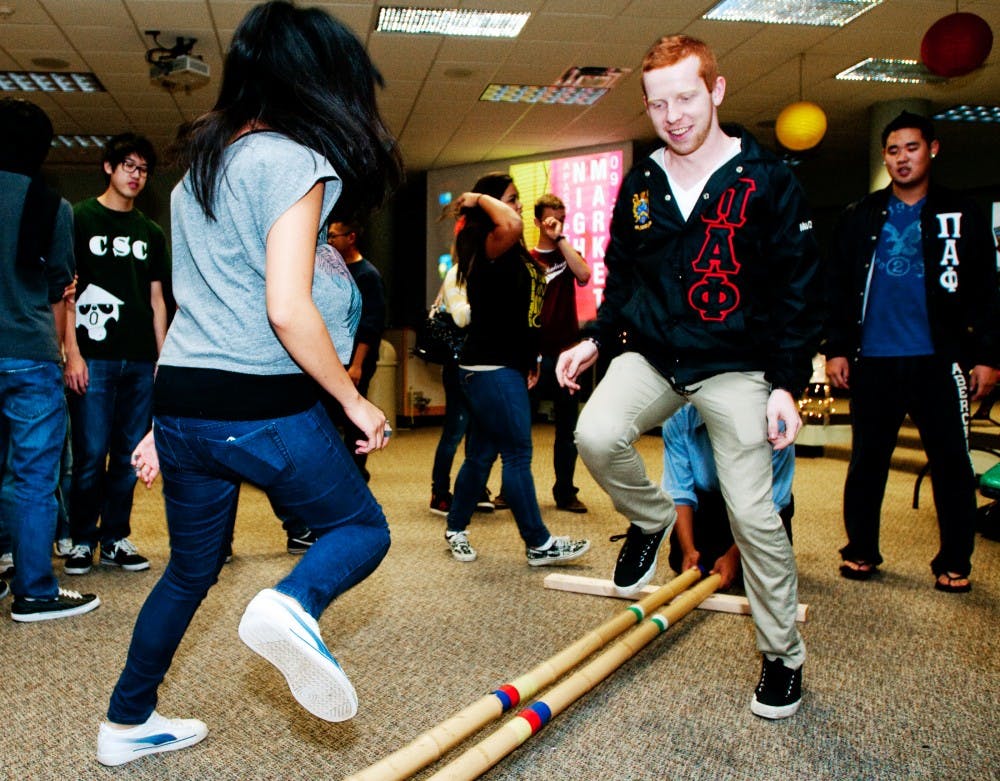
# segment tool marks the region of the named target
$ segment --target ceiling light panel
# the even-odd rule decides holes
[[[912,84],[942,83],[946,79],[931,73],[920,61],[909,59],[890,59],[868,58],[837,74],[835,78],[841,80]]]
[[[775,24],[791,24],[841,27],[880,4],[884,0],[722,0],[704,15],[704,19],[718,21],[745,21]]]
[[[105,92],[104,87],[93,73],[68,72],[0,71],[0,91],[7,92]]]
[[[380,7],[376,32],[390,32],[410,34],[425,34],[476,37],[517,38],[530,16],[529,12],[512,13],[474,10],[470,9],[432,9],[397,7]]]
[[[965,104],[953,106],[932,116],[935,120],[993,123],[1000,123],[1000,106],[974,105]]]
[[[607,93],[608,89],[531,85],[489,84],[480,96],[479,101],[491,102],[589,106],[593,104]]]

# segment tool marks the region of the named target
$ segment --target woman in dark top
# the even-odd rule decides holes
[[[531,472],[531,415],[528,390],[537,381],[539,320],[545,281],[523,244],[521,210],[518,192],[510,176],[493,172],[479,179],[471,191],[457,197],[452,206],[460,218],[455,243],[459,282],[466,285],[472,317],[460,362],[459,380],[471,409],[464,462],[458,474],[445,537],[456,560],[475,561],[476,553],[469,543],[466,529],[497,452],[502,456],[504,493],[525,544],[528,565],[539,566],[577,558],[589,550],[589,541],[551,536],[541,517]]]

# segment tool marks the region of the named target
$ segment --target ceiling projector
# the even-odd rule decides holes
[[[181,88],[190,89],[202,86],[210,81],[210,72],[209,65],[202,60],[190,55],[182,55],[175,57],[160,58],[150,66],[150,78],[152,83],[168,89]]]

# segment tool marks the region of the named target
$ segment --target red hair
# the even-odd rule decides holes
[[[682,34],[664,36],[654,43],[643,58],[642,73],[661,68],[671,66],[690,56],[696,56],[700,62],[699,74],[711,93],[719,76],[717,60],[711,48],[701,40]]]

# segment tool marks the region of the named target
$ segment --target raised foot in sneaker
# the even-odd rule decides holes
[[[56,597],[48,599],[39,599],[20,597],[15,597],[11,611],[11,616],[14,621],[23,622],[34,622],[57,619],[79,615],[92,611],[100,605],[100,600],[95,594],[82,594],[78,592],[60,588]]]
[[[138,553],[137,548],[126,538],[122,538],[106,549],[102,543],[100,558],[101,565],[106,566],[118,567],[125,571],[141,571],[148,570],[150,566],[149,561]],[[65,571],[69,572],[68,563]]]
[[[182,749],[195,745],[206,737],[208,730],[206,724],[197,719],[168,719],[154,711],[145,723],[124,729],[113,728],[105,722],[100,725],[98,739],[97,758],[100,763],[107,766],[118,766],[147,755]]]
[[[295,699],[309,712],[328,721],[343,721],[351,718],[357,713],[358,703],[354,687],[322,640],[317,622],[301,606],[296,600],[273,589],[265,589],[257,594],[247,607],[239,626],[239,636],[249,647],[276,667],[284,676]]]
[[[433,513],[440,516],[446,517],[450,511],[452,503],[452,495],[449,493],[442,493],[440,494],[432,492],[429,509]]]
[[[553,537],[551,544],[546,548],[533,548],[529,547],[525,550],[529,566],[542,566],[559,563],[575,559],[583,555],[589,550],[590,544],[589,540],[572,540],[568,537]]]
[[[617,541],[624,537],[625,541],[619,553],[613,577],[613,584],[618,595],[624,597],[629,597],[638,593],[652,578],[656,569],[658,550],[664,536],[665,529],[646,535],[636,524],[630,524],[626,535],[613,535],[610,541]]]
[[[784,665],[780,657],[770,661],[764,655],[761,676],[751,703],[751,710],[755,715],[769,719],[780,719],[790,717],[796,713],[801,703],[801,692],[802,670],[801,666],[793,670]]]
[[[312,530],[306,529],[305,533],[288,535],[286,549],[289,554],[295,555],[299,555],[303,554],[317,541],[318,537]]]
[[[467,532],[463,531],[454,532],[446,531],[445,538],[453,556],[457,561],[464,562],[470,562],[476,560],[477,554],[469,542]]]

